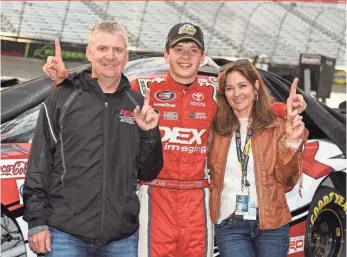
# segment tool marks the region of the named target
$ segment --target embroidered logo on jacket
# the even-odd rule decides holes
[[[124,122],[130,124],[135,124],[134,115],[133,117],[133,112],[128,110],[121,110],[120,112],[119,119],[120,117],[120,122]]]

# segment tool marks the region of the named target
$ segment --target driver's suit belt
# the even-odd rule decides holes
[[[206,188],[209,186],[208,181],[207,179],[201,180],[181,180],[161,179],[155,179],[149,182],[145,181],[140,181],[140,185],[146,185],[158,187],[176,189],[181,189],[185,190],[194,189],[201,189]]]

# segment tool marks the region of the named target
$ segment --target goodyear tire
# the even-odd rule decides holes
[[[346,234],[346,205],[345,192],[341,192],[337,189],[323,186],[321,186],[317,191],[311,203],[311,206],[309,211],[306,225],[305,246],[305,257],[346,257],[346,252],[345,240]]]
[[[17,222],[14,218],[10,216],[8,212],[3,209],[1,211],[1,256],[14,256],[23,257],[27,256],[26,253],[26,249],[24,240],[23,235]]]

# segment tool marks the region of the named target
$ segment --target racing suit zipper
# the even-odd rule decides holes
[[[180,111],[180,113],[182,113],[183,114],[185,110],[185,103],[187,98],[187,94],[189,87],[184,89],[183,90],[183,100],[182,107]],[[180,150],[180,160],[179,175],[178,179],[180,180],[182,179],[181,176],[181,169],[182,171],[181,164],[182,157],[182,153]],[[185,125],[184,120],[182,117],[180,120],[180,126],[181,128],[185,128]],[[189,103],[187,108],[188,110],[189,108]]]
[[[105,105],[105,109],[104,114],[105,112],[104,119],[104,148],[103,167],[103,179],[102,198],[101,218],[101,233],[103,233],[104,229],[105,208],[106,194],[107,166],[107,149],[108,149],[107,145],[108,139],[107,141],[108,133],[108,103],[106,100]]]

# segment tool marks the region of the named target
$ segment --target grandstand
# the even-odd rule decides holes
[[[51,41],[58,38],[63,42],[86,44],[88,37],[88,29],[99,20],[110,19],[118,19],[126,28],[129,35],[129,48],[153,51],[163,51],[166,36],[170,27],[179,22],[187,21],[195,23],[201,26],[205,34],[206,50],[208,55],[215,56],[246,57],[251,58],[259,54],[267,54],[273,64],[298,64],[300,53],[316,53],[337,59],[336,66],[346,66],[346,15],[345,4],[333,3],[277,2],[245,2],[241,1],[231,2],[161,1],[61,1],[57,2],[39,1],[1,1],[1,35],[19,38],[25,38]]]

